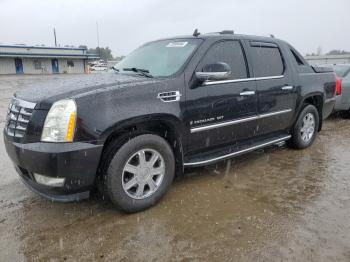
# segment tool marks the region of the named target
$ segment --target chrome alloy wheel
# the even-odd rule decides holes
[[[309,114],[306,114],[303,120],[302,126],[300,130],[302,140],[307,143],[311,140],[315,132],[315,118],[313,114],[311,113],[307,113]]]
[[[150,196],[156,192],[160,186],[163,180],[165,172],[165,163],[163,158],[161,154],[156,150],[147,148],[140,150],[131,156],[126,163],[123,169],[122,180],[122,186],[124,190],[128,196],[134,199],[144,199]]]

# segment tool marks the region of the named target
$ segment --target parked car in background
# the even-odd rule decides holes
[[[98,61],[91,62],[90,65],[91,71],[107,71],[108,69],[107,64],[106,62],[102,60],[98,60]]]
[[[4,135],[6,149],[24,183],[34,191],[52,200],[71,201],[88,197],[91,190],[98,184],[103,193],[119,208],[127,212],[137,212],[150,207],[159,201],[168,190],[177,172],[181,174],[185,168],[208,165],[285,141],[292,148],[303,149],[311,146],[322,127],[323,120],[331,114],[334,109],[336,84],[334,72],[331,68],[311,67],[293,47],[284,41],[273,38],[253,36],[237,35],[230,31],[224,32],[200,35],[196,32],[191,36],[170,38],[147,43],[136,50],[116,65],[113,73],[79,76],[64,81],[52,79],[18,91],[10,103]]]
[[[324,66],[333,68],[337,76],[337,89],[336,93],[337,93],[335,106],[334,111],[347,111],[350,115],[350,64],[335,64],[333,65],[324,65]]]
[[[91,71],[107,71],[107,66],[105,65],[95,65],[91,67]]]

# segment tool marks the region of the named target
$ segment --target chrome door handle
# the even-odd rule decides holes
[[[255,95],[255,91],[243,91],[245,92],[241,92],[240,95],[241,96],[248,96]]]
[[[291,86],[285,86],[281,88],[281,89],[285,91],[290,90],[291,90],[295,87]]]

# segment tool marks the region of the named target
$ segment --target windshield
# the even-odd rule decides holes
[[[337,75],[337,76],[342,77],[346,77],[350,70],[350,66],[348,65],[335,65],[334,68],[334,70]]]
[[[121,73],[138,73],[137,70],[129,70],[132,69],[137,69],[146,70],[151,75],[155,77],[168,77],[178,72],[192,54],[201,41],[200,39],[175,39],[171,40],[164,40],[148,43],[138,48],[113,67]]]

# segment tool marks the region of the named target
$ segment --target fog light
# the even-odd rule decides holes
[[[55,187],[62,187],[64,185],[65,179],[66,178],[57,178],[49,177],[37,174],[34,174],[35,179],[38,184],[41,184],[46,186]]]

